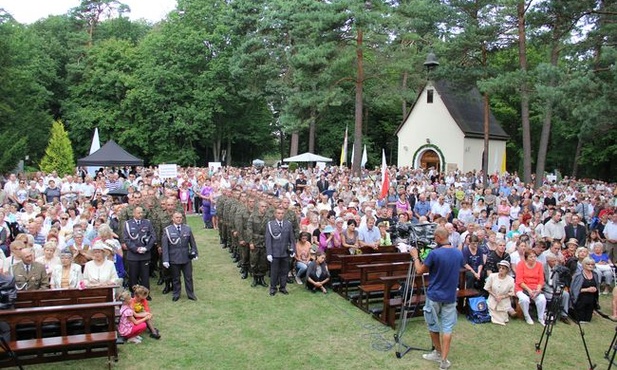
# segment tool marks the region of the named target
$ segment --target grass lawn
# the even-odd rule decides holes
[[[437,364],[422,360],[420,351],[411,351],[401,359],[396,359],[393,336],[395,332],[375,320],[336,294],[312,294],[297,284],[289,285],[290,295],[269,297],[267,287],[250,288],[250,279],[242,280],[227,251],[220,248],[216,231],[202,229],[199,217],[189,217],[189,224],[194,228],[201,258],[193,264],[198,302],[189,301],[184,293],[178,302],[171,302],[171,295],[162,295],[154,279],[151,307],[155,316],[154,320],[162,335],[159,341],[146,337],[140,345],[129,344],[119,345],[119,361],[114,367],[121,369],[398,369],[438,369]],[[520,320],[515,320],[505,327],[489,324],[474,325],[459,315],[450,356],[453,369],[535,369],[540,357],[535,351],[535,344],[540,338],[542,327],[538,324],[530,326]],[[549,342],[544,369],[584,369],[589,368],[577,326],[557,323]],[[599,370],[609,365],[603,357],[615,332],[615,324],[595,315],[591,323],[583,326],[591,357]],[[430,341],[422,318],[411,319],[402,341],[412,346],[430,348]],[[107,367],[105,358],[28,367],[46,369],[103,369]],[[601,302],[604,312],[610,313],[610,299],[603,296]]]

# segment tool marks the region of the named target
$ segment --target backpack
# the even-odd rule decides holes
[[[468,298],[468,310],[467,317],[471,322],[476,324],[487,323],[491,321],[491,318],[488,311],[487,300],[481,296],[479,297]]]

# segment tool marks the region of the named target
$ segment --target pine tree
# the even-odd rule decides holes
[[[41,170],[49,173],[55,170],[61,176],[74,173],[74,166],[75,168],[73,149],[67,132],[64,128],[64,125],[59,121],[55,121],[52,126],[50,140],[40,164]]]

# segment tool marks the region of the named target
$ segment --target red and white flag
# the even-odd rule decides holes
[[[382,180],[381,187],[381,191],[379,199],[382,199],[387,197],[390,186],[390,182],[387,165],[386,160],[385,150],[383,148],[382,151],[382,163],[381,174]]]

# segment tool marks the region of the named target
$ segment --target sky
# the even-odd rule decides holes
[[[29,24],[46,17],[50,15],[58,15],[65,14],[69,9],[78,6],[81,0],[0,0],[0,7],[9,13],[20,23],[25,24]],[[128,5],[131,10],[129,18],[133,20],[142,18],[154,22],[159,20],[165,17],[167,13],[174,9],[176,5],[176,0],[121,0],[121,2]]]

